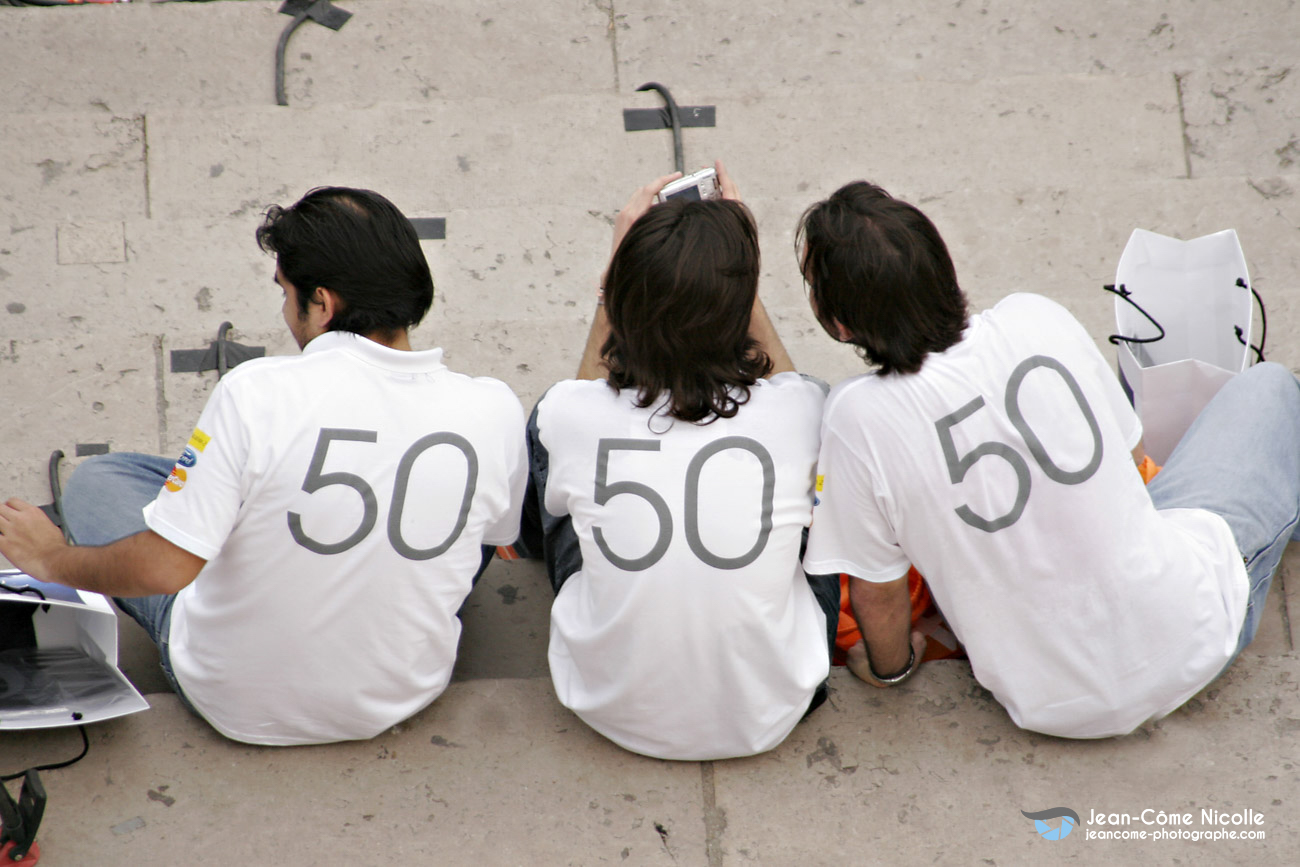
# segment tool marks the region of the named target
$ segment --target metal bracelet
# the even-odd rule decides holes
[[[891,686],[900,683],[908,678],[914,672],[917,662],[914,646],[909,648],[910,653],[909,660],[906,667],[902,671],[895,675],[890,677],[883,677],[878,674],[872,665],[868,653],[868,666],[873,677],[882,684]]]

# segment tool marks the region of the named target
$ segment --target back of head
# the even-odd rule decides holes
[[[317,286],[332,290],[343,304],[330,323],[330,330],[369,335],[390,336],[417,325],[433,301],[433,284],[429,268],[412,223],[388,200],[374,191],[337,187],[316,188],[287,209],[272,205],[256,234],[261,249],[277,254],[280,270],[298,291],[299,308],[304,312]]]
[[[731,418],[748,399],[749,387],[771,370],[771,362],[747,333],[756,296],[760,264],[756,225],[748,210],[739,201],[723,200],[689,202],[676,200],[652,207],[630,229],[613,256],[606,279],[605,298],[611,333],[601,352],[609,367],[611,387],[638,389],[637,406],[647,407],[667,391],[666,414],[684,421],[706,423],[718,417]]]
[[[867,359],[880,368],[880,374],[917,372],[928,352],[942,352],[958,342],[967,323],[967,306],[947,249],[935,226],[917,207],[893,198],[878,186],[860,180],[842,187],[826,200],[811,206],[801,218],[796,244],[802,251],[801,266],[818,319],[838,339],[838,322]]]

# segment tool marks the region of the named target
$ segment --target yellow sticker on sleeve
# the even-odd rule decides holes
[[[196,427],[193,432],[187,444],[193,446],[197,451],[201,452],[205,450],[206,446],[212,438],[200,429]]]
[[[815,490],[822,493],[824,484],[824,475],[818,474],[816,477]]]

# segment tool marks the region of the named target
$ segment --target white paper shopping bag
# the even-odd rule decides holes
[[[149,705],[117,668],[117,617],[108,600],[101,595],[40,582],[17,570],[0,570],[0,622],[5,623],[5,634],[0,636],[0,731],[45,728],[91,723],[147,709]]]
[[[1251,347],[1253,306],[1246,261],[1234,229],[1185,241],[1138,229],[1131,235],[1117,267],[1115,311],[1118,332],[1110,340],[1117,345],[1120,375],[1144,427],[1145,450],[1157,464],[1163,464],[1195,418],[1228,379],[1250,366],[1256,354]]]

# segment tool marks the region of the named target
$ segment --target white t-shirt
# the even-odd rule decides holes
[[[897,579],[915,562],[969,656],[975,674],[1023,728],[1071,738],[1119,735],[1177,708],[1218,674],[1235,650],[1246,607],[1248,584],[1243,563],[1226,522],[1206,510],[1156,510],[1130,457],[1141,436],[1141,425],[1091,338],[1064,308],[1043,297],[1017,293],[972,320],[960,343],[941,354],[931,354],[916,375],[859,376],[835,387],[827,403],[819,470],[821,487],[805,563],[810,572],[843,572],[878,583]]]
[[[190,702],[224,735],[242,742],[283,745],[369,738],[425,707],[444,690],[451,676],[461,626],[456,614],[481,563],[481,544],[509,544],[517,534],[526,470],[522,407],[509,388],[497,380],[467,377],[443,367],[441,350],[397,351],[352,334],[329,332],[313,340],[300,356],[257,359],[241,365],[218,383],[179,462],[159,497],[145,509],[145,521],[154,532],[208,561],[195,580],[178,594],[172,613],[169,651],[176,676]]]
[[[615,393],[604,381],[565,381],[554,386],[538,405],[540,440],[550,454],[545,506],[551,515],[570,515],[580,544],[584,567],[567,579],[552,608],[549,660],[558,699],[597,731],[627,749],[659,758],[701,760],[751,755],[777,746],[801,718],[829,668],[826,619],[798,562],[802,531],[810,520],[823,388],[791,372],[757,383],[735,417],[701,425],[672,420],[661,413],[662,403],[644,410],[634,406],[635,389]]]

